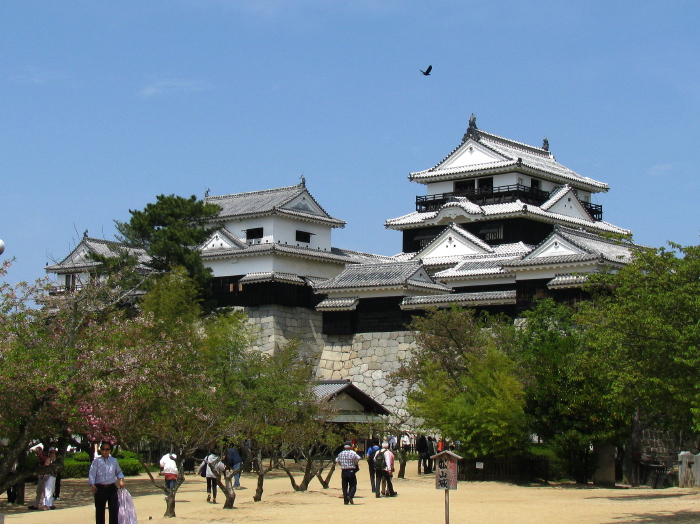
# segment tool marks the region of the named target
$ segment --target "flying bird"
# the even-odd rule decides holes
[[[432,65],[429,65],[425,71],[421,70],[419,71],[425,76],[429,76],[431,72],[432,68]]]

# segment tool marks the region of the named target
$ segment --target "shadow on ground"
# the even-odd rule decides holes
[[[629,514],[608,522],[604,524],[659,524],[697,524],[700,520],[700,512],[683,510],[676,512],[652,513]]]
[[[55,501],[56,510],[93,504],[94,498],[91,490],[87,483],[87,479],[63,479],[61,485],[61,500]],[[127,477],[125,480],[126,488],[133,497],[145,495],[150,495],[157,494],[161,491],[154,486],[148,477]],[[28,506],[35,503],[36,484],[27,483],[25,487],[25,505],[10,505],[6,501],[0,502],[0,513],[10,515],[29,512]],[[185,479],[191,478],[193,476],[189,475]]]

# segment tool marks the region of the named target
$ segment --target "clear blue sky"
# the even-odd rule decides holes
[[[633,230],[636,242],[657,247],[670,240],[686,245],[700,243],[696,204],[700,186],[697,157],[700,115],[699,1],[651,1],[524,2],[364,0],[136,0],[104,1],[3,0],[0,4],[0,237],[8,245],[2,258],[17,257],[9,281],[42,277],[44,265],[68,254],[86,228],[92,236],[113,239],[113,219],[129,220],[128,209],[141,209],[159,194],[216,195],[294,185],[304,173],[309,190],[331,215],[349,223],[333,234],[335,246],[383,254],[401,251],[401,233],[383,229],[384,220],[413,211],[415,195],[424,194],[424,186],[408,182],[407,173],[431,167],[458,145],[473,112],[480,129],[538,146],[545,134],[558,161],[583,175],[609,183],[611,192],[596,197],[607,221]],[[424,78],[418,70],[433,64],[433,75]]]

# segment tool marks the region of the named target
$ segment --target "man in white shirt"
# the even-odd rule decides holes
[[[377,474],[376,489],[376,498],[380,498],[382,479],[386,480],[387,490],[387,496],[391,497],[395,497],[398,493],[394,491],[392,481],[392,474],[394,470],[394,455],[389,448],[389,442],[385,441],[382,444],[382,449],[376,452],[374,460],[376,473]]]

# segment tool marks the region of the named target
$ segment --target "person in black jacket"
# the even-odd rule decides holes
[[[429,458],[429,454],[428,441],[425,435],[421,435],[417,438],[416,445],[416,450],[418,454],[418,474],[421,475],[421,469],[423,473],[430,473]]]

